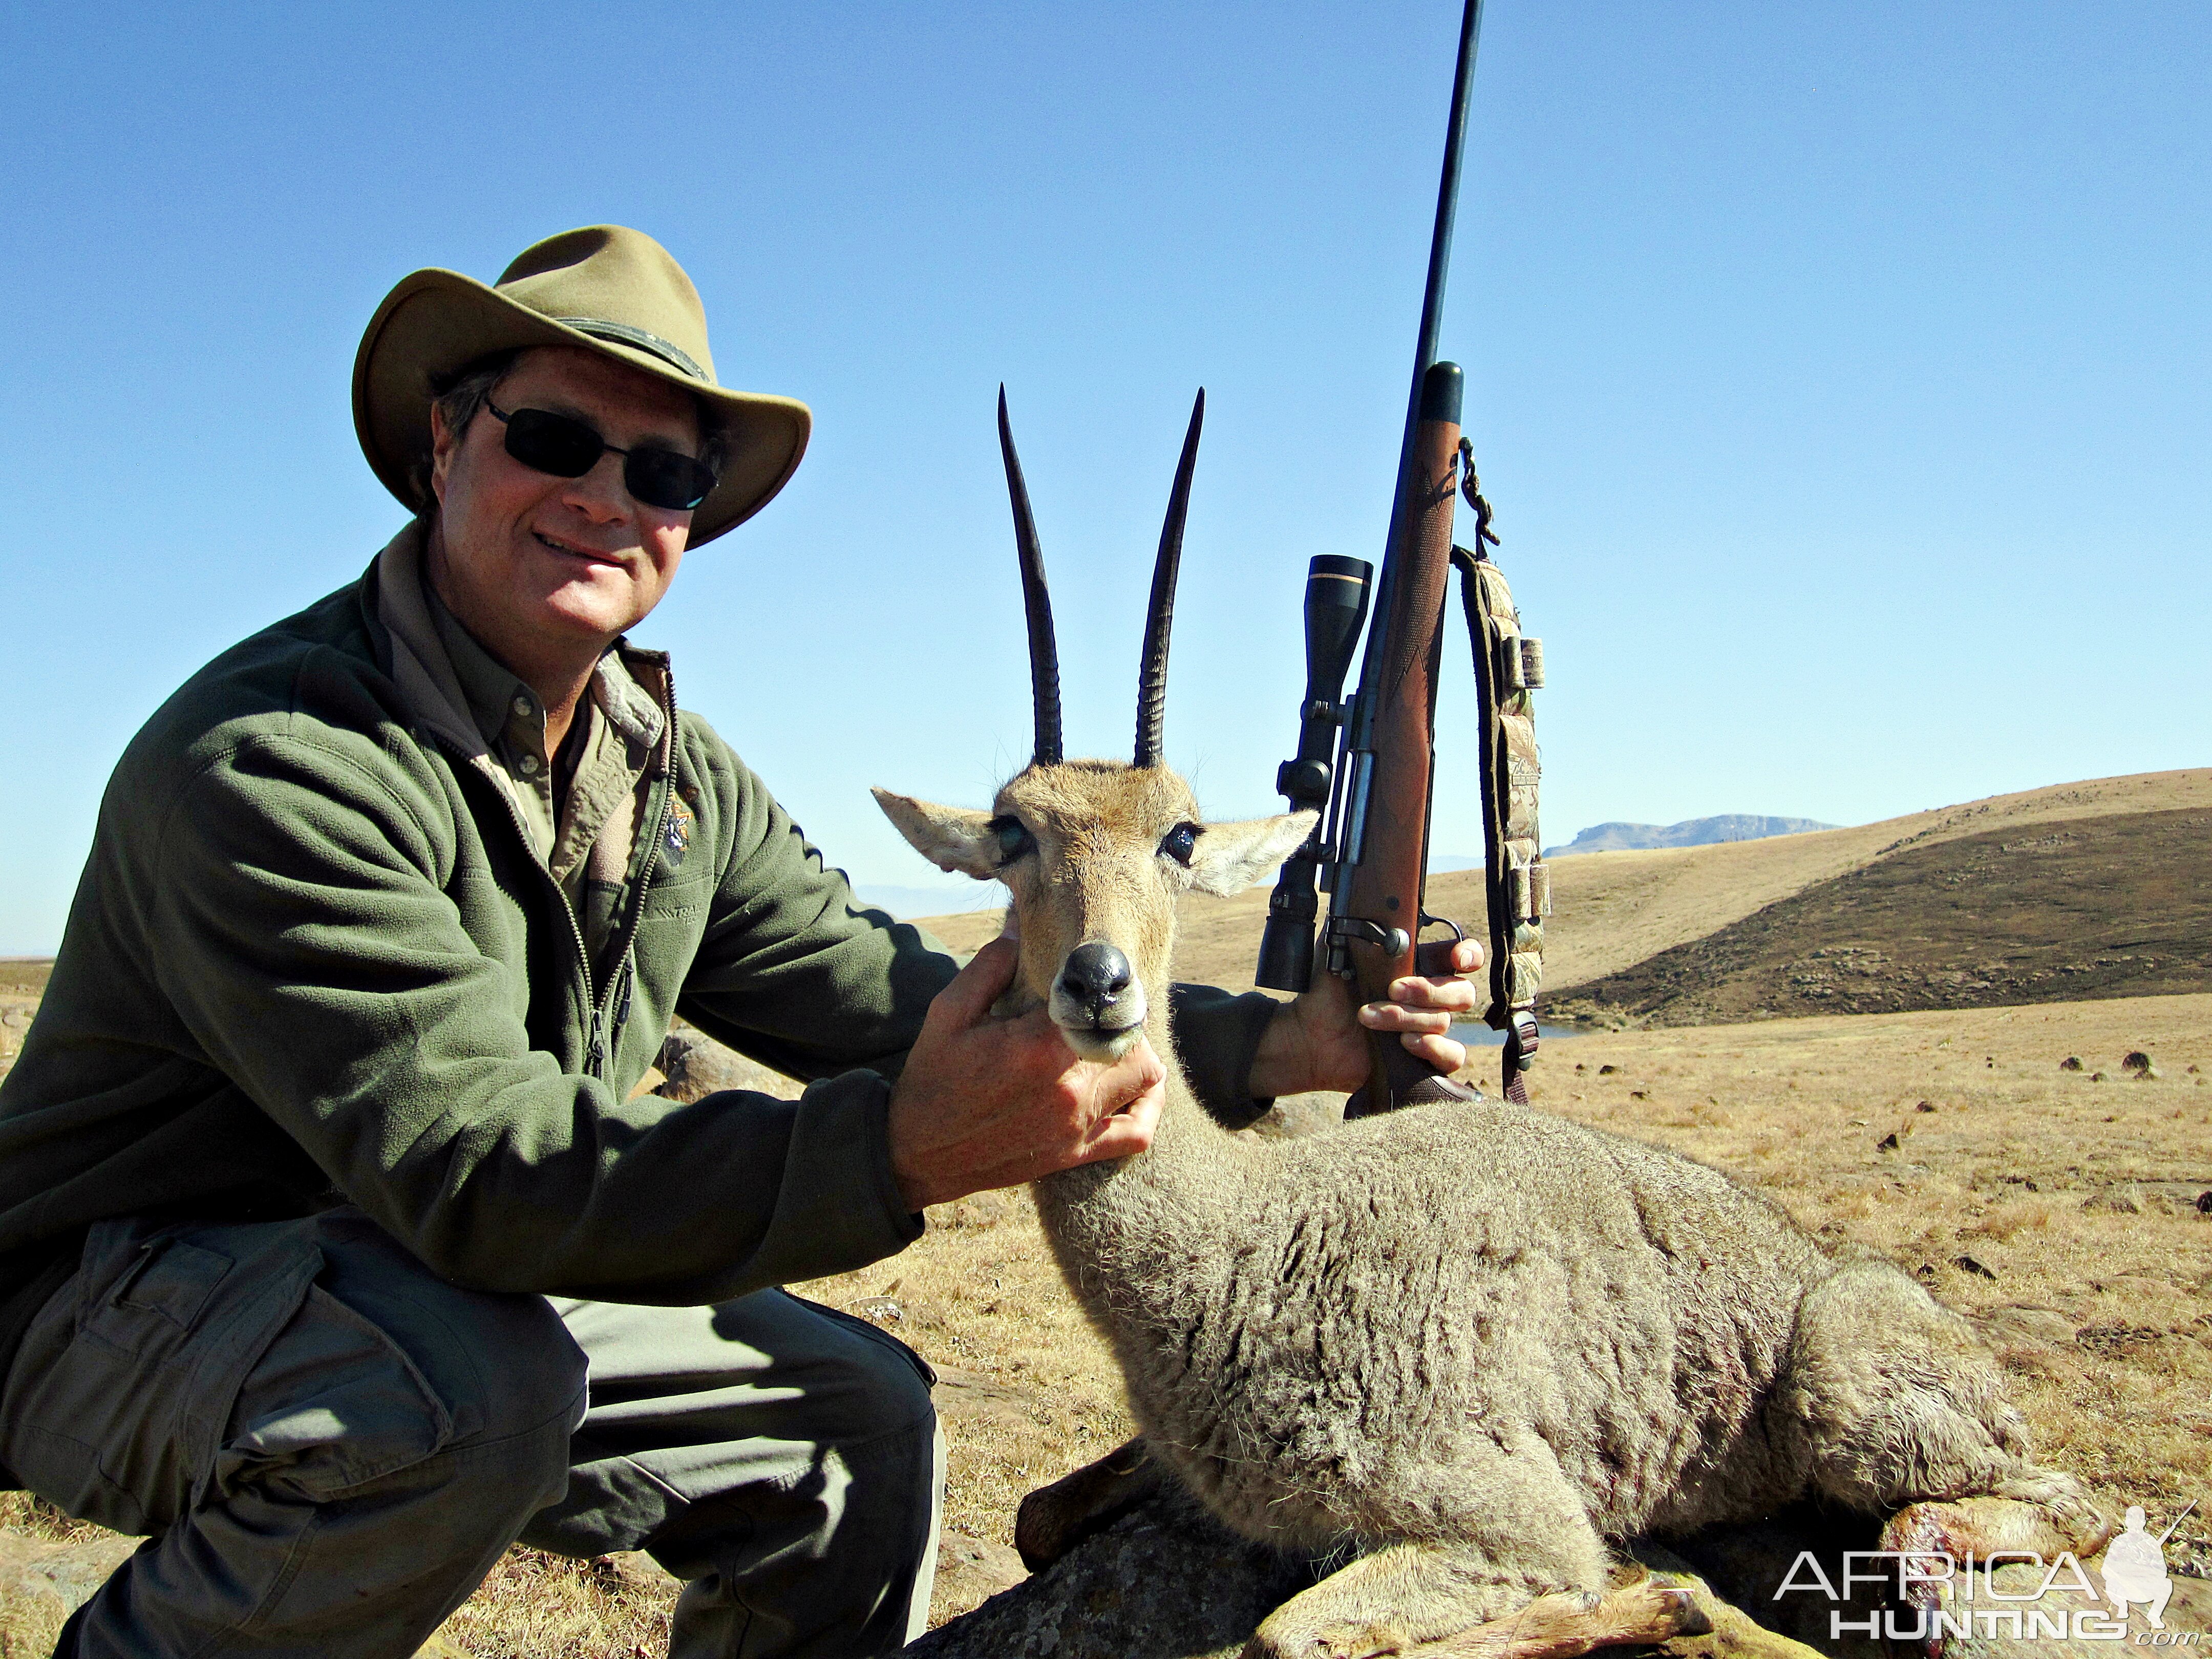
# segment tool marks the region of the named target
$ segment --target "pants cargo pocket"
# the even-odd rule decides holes
[[[273,1336],[299,1305],[320,1261],[312,1240],[281,1229],[165,1228],[125,1218],[93,1227],[76,1281],[27,1331],[8,1400],[9,1459],[27,1486],[73,1515],[131,1534],[160,1534],[187,1511],[232,1398]]]
[[[212,1460],[212,1480],[225,1492],[247,1482],[310,1502],[329,1501],[434,1456],[453,1438],[453,1414],[413,1360],[380,1328],[318,1285],[310,1285],[292,1317],[278,1330],[234,1395],[222,1440]]]

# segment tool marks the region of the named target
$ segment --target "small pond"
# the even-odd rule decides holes
[[[1449,1034],[1453,1039],[1469,1048],[1503,1046],[1505,1034],[1479,1023],[1462,1023],[1452,1025]],[[1539,1020],[1538,1033],[1540,1041],[1574,1038],[1583,1034],[1580,1028],[1547,1024]]]

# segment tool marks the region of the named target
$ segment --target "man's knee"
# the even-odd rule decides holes
[[[813,1440],[854,1448],[880,1441],[911,1439],[927,1449],[937,1420],[931,1390],[936,1377],[919,1355],[892,1336],[862,1320],[783,1292],[772,1292],[770,1308],[781,1304],[783,1361],[775,1380],[795,1384],[805,1395]]]

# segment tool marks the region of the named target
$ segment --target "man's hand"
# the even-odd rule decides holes
[[[989,1009],[1013,981],[1019,950],[1003,938],[986,946],[934,1000],[890,1100],[890,1152],[901,1194],[914,1212],[981,1190],[1020,1184],[1060,1170],[1141,1152],[1150,1144],[1164,1103],[1165,1068],[1145,1042],[1110,1065],[1079,1059],[1042,1007],[1012,1019],[993,1017]]]
[[[1351,1091],[1363,1086],[1370,1069],[1365,1030],[1397,1031],[1407,1049],[1443,1073],[1455,1072],[1467,1063],[1466,1048],[1448,1036],[1450,1025],[1477,1009],[1479,989],[1466,977],[1481,969],[1485,953],[1478,940],[1423,944],[1416,958],[1427,976],[1401,978],[1391,984],[1389,1000],[1354,1008],[1347,981],[1317,969],[1311,988],[1282,1008],[1264,1034],[1254,1062],[1249,1086],[1255,1098],[1321,1090]]]

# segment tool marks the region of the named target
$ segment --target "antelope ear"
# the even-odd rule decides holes
[[[946,807],[874,787],[871,792],[890,820],[915,849],[946,872],[964,872],[981,881],[997,878],[998,838],[988,830],[992,816],[985,811]]]
[[[1291,814],[1243,822],[1206,825],[1198,838],[1192,856],[1193,884],[1200,890],[1224,896],[1241,891],[1269,875],[1310,836],[1320,814],[1306,811]]]

